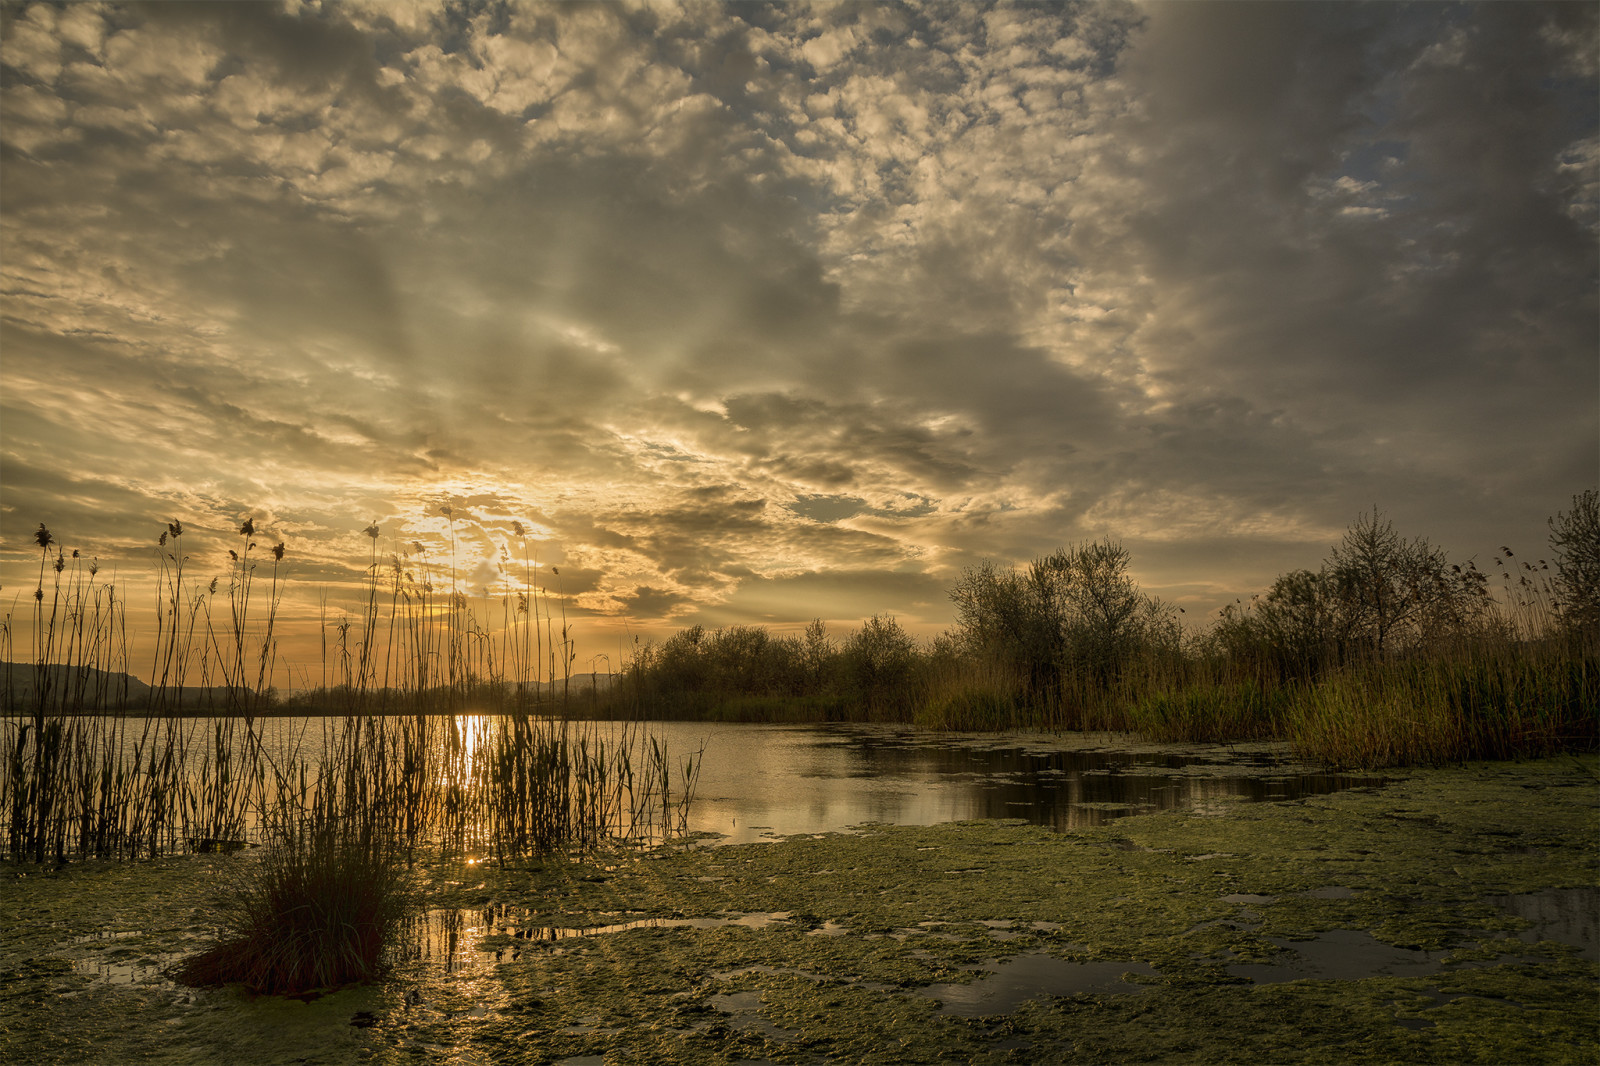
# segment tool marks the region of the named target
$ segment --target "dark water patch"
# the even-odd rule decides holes
[[[1229,974],[1260,984],[1283,983],[1299,980],[1353,981],[1376,977],[1426,977],[1495,965],[1544,962],[1532,957],[1504,955],[1489,959],[1474,958],[1454,959],[1455,949],[1434,950],[1400,947],[1377,940],[1369,931],[1333,928],[1301,941],[1271,936],[1266,939],[1283,951],[1270,963],[1238,963],[1227,966]]]
[[[1532,927],[1516,934],[1523,942],[1534,943],[1544,940],[1555,941],[1577,949],[1582,958],[1590,962],[1600,962],[1600,886],[1551,889],[1529,894],[1491,897],[1486,901],[1498,908],[1532,923]]]
[[[918,989],[919,994],[938,1000],[942,1013],[969,1018],[1012,1013],[1025,1002],[1046,997],[1065,997],[1094,994],[1138,994],[1148,991],[1148,987],[1125,980],[1127,975],[1157,976],[1148,964],[1140,962],[1068,961],[1042,952],[1032,952],[985,964],[982,969],[989,972],[969,983],[942,983]]]
[[[1323,932],[1308,940],[1291,940],[1275,937],[1266,938],[1284,951],[1274,962],[1235,964],[1228,967],[1229,974],[1258,983],[1281,983],[1298,980],[1359,980],[1376,976],[1428,976],[1438,973],[1450,952],[1403,948],[1381,942],[1364,930],[1335,929]]]

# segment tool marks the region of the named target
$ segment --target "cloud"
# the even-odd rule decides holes
[[[458,575],[479,596],[516,585],[511,521],[527,522],[544,564],[562,566],[566,605],[594,628],[618,619],[745,621],[896,612],[930,628],[949,608],[937,590],[979,557],[1019,561],[1086,537],[1124,537],[1151,579],[1200,606],[1317,560],[1349,519],[1375,502],[1456,551],[1542,536],[1543,518],[1596,476],[1597,127],[1593,11],[1580,5],[728,5],[665,7],[343,4],[325,8],[224,5],[12,7],[0,23],[0,311],[2,583],[27,581],[26,537],[40,519],[143,568],[148,524],[183,514],[197,552],[215,556],[243,514],[271,516],[306,581],[359,589],[375,517],[387,552],[445,559],[452,532],[436,506],[456,500]]]

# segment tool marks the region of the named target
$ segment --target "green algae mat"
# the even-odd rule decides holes
[[[1010,821],[863,827],[851,833],[727,847],[672,847],[506,869],[450,861],[421,866],[423,908],[385,981],[296,1000],[175,987],[160,971],[205,942],[215,887],[243,857],[190,856],[143,864],[81,864],[54,871],[7,865],[0,893],[0,1061],[23,1063],[535,1063],[1600,1062],[1600,977],[1593,938],[1600,883],[1600,759],[1569,757],[1413,772],[1383,787],[1274,803],[1217,803],[1059,833]]]

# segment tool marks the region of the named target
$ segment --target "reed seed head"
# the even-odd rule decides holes
[[[272,548],[273,556],[275,561],[281,561],[283,557],[285,549],[285,543],[279,542]]]
[[[378,539],[380,532],[379,527],[374,520],[363,532],[370,538],[375,541]]]
[[[239,531],[240,535],[247,538],[254,534],[253,517],[247,517],[242,524]]]

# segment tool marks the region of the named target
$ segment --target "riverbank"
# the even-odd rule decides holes
[[[872,828],[766,844],[658,849],[583,863],[548,862],[507,870],[453,863],[424,868],[428,914],[390,980],[301,1002],[177,988],[158,970],[204,942],[214,882],[239,856],[182,856],[147,864],[78,864],[53,873],[7,865],[0,887],[0,1059],[45,1062],[742,1062],[1126,1061],[1579,1062],[1600,1058],[1594,916],[1600,893],[1600,759],[1566,756],[1416,772],[1383,786],[1271,803],[1221,802],[1058,832],[1008,821]]]

